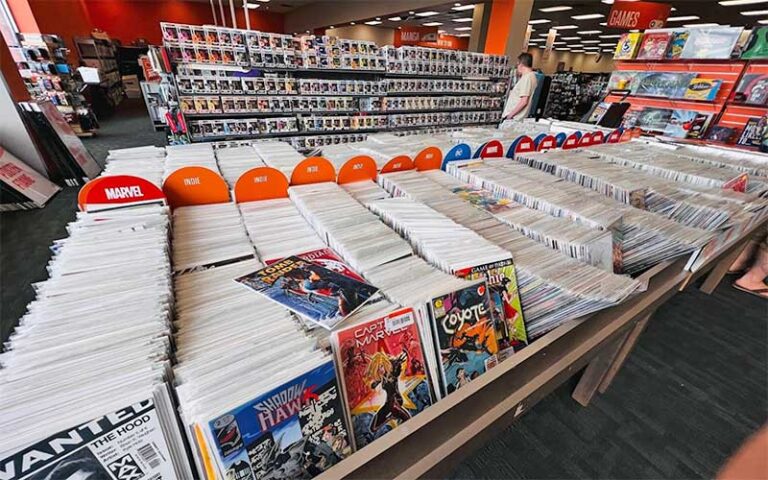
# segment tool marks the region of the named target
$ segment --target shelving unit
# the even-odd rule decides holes
[[[559,73],[552,75],[548,96],[543,115],[546,118],[568,121],[577,121],[583,117],[605,88],[607,81],[607,75],[603,74],[569,73]]]
[[[116,49],[111,40],[103,34],[94,33],[94,37],[74,37],[75,44],[81,59],[87,67],[98,68],[101,81],[100,87],[107,109],[114,109],[124,99],[124,94]]]

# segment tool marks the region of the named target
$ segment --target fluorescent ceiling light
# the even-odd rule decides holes
[[[597,45],[604,47],[609,47],[613,46],[614,48],[616,45],[616,43],[600,43]]]
[[[621,35],[619,34],[612,34],[608,35],[600,35],[599,38],[607,39],[614,38],[621,38]]]
[[[383,22],[379,21],[374,20],[372,21],[363,22],[367,25],[378,25],[382,23]]]
[[[687,16],[683,16],[669,17],[667,18],[667,22],[687,21],[694,20],[699,20],[700,18],[699,16],[691,15]]]
[[[438,33],[440,34],[444,34],[447,32],[444,30],[438,30]]]
[[[571,50],[572,53],[585,53],[584,50]]]
[[[246,4],[246,8],[251,9],[256,9],[260,7],[262,5],[258,4],[248,3],[250,4]]]
[[[599,14],[595,13],[596,14],[589,14],[575,15],[571,16],[572,19],[577,20],[587,20],[592,19],[603,18],[604,16],[603,14]]]
[[[567,45],[567,42],[555,42],[552,44],[557,45]]]
[[[607,22],[600,22],[599,25],[601,26],[605,26],[603,27],[607,26]]]
[[[472,35],[465,33],[461,34],[458,34],[455,36],[460,37],[469,37]]]
[[[695,24],[684,24],[683,26],[687,28],[704,27],[712,27],[719,26],[719,24],[717,23],[697,23]]]
[[[472,27],[456,27],[455,30],[458,31],[468,31],[472,30]]]
[[[611,5],[612,4],[614,3],[614,0],[601,0],[602,3]]]
[[[458,2],[453,5],[457,7],[461,6],[461,3]]]
[[[538,35],[541,37],[547,37],[550,35],[547,33],[542,33]]]
[[[350,25],[354,25],[357,23],[353,22],[350,22]]]
[[[463,11],[472,9],[476,6],[473,4],[469,5],[459,6],[455,6],[451,9],[453,10],[458,11]]]
[[[602,52],[613,52],[616,50],[612,49],[603,49]]]
[[[335,29],[335,26],[332,25],[328,28],[331,29]]]
[[[748,16],[761,16],[768,15],[768,10],[754,10],[752,11],[745,11],[741,12],[740,11],[741,15]]]
[[[395,21],[400,21],[403,19],[399,16],[395,16],[397,17],[389,17],[387,20],[397,22]]]
[[[375,20],[380,21],[381,21],[381,17],[376,17]]]
[[[581,35],[591,35],[603,33],[602,32],[601,30],[586,30],[584,31],[578,31],[577,33]]]
[[[432,27],[436,26],[440,26],[444,24],[440,22],[430,22],[422,24],[424,26]]]
[[[593,46],[586,46],[582,48],[585,50],[599,50],[600,48],[601,47]]]
[[[538,38],[540,39],[529,39],[529,42],[544,42],[547,40],[543,38]]]
[[[256,0],[262,3],[267,3],[271,0]]]
[[[600,40],[582,40],[582,42],[580,43],[587,44],[595,44],[600,43]]]
[[[474,19],[470,17],[467,17],[463,18],[454,18],[453,21],[456,22],[472,22],[473,20]],[[531,23],[530,21],[529,23]]]
[[[580,28],[576,25],[564,25],[562,26],[555,26],[551,28],[554,28],[556,30],[564,30],[575,29]]]
[[[563,40],[580,40],[581,37],[577,36],[572,36],[568,37],[562,37]]]
[[[724,0],[717,2],[723,6],[736,6],[756,4],[764,3],[768,3],[768,0]]]
[[[551,21],[547,19],[534,19],[536,20],[531,20],[527,23],[532,25],[535,24],[539,24],[550,23]]]
[[[570,6],[554,6],[556,7],[552,7],[540,8],[539,11],[547,13],[551,12],[555,12],[572,10],[574,8]]]
[[[554,50],[561,51],[570,51],[570,49],[568,48],[557,48]]]
[[[439,14],[439,12],[433,11],[428,11],[424,12],[419,12],[414,15],[421,17],[426,17],[435,15]]]
[[[768,24],[768,20],[760,20],[757,22],[764,25]]]

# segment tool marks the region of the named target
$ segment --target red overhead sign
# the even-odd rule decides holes
[[[662,28],[670,14],[671,9],[671,5],[667,4],[653,2],[617,0],[613,3],[612,8],[608,17],[607,27],[627,29],[645,29]]]
[[[437,42],[438,36],[438,31],[437,27],[409,26],[406,25],[395,31],[395,46],[404,45],[418,45],[421,43],[433,43]]]

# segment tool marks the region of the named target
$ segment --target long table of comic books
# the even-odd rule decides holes
[[[609,131],[582,124],[525,122],[509,130],[469,129],[441,135],[372,135],[364,142],[325,147],[319,156],[305,158],[284,142],[134,148],[110,152],[104,174],[81,189],[77,218],[67,226],[68,236],[53,243],[48,279],[34,285],[36,296],[0,355],[1,479],[84,478],[243,479],[320,478],[415,478],[444,476],[465,456],[522,415],[556,387],[583,370],[572,397],[583,405],[608,388],[655,310],[691,280],[708,273],[703,289],[713,288],[732,259],[767,220],[768,162],[764,156],[638,140],[635,132]]]

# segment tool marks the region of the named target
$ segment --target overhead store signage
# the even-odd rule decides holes
[[[557,35],[557,29],[551,28],[548,33],[546,40],[545,48],[542,57],[544,60],[548,59],[550,55],[553,50]]]
[[[632,29],[643,29],[662,28],[670,14],[671,9],[671,5],[662,3],[637,1],[624,1],[618,0],[613,3],[612,8],[608,17],[607,26],[611,28]]]
[[[406,25],[395,31],[395,46],[404,45],[418,45],[422,43],[436,43],[438,40],[438,31],[437,27],[411,26]]]

